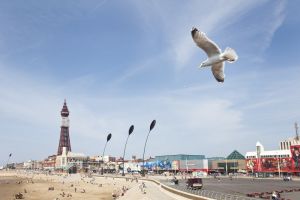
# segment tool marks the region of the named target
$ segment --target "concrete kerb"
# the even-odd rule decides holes
[[[161,188],[162,188],[177,195],[190,199],[195,200],[210,200],[210,198],[208,198],[196,195],[182,191],[175,189],[171,187],[167,186],[163,184],[160,184]]]
[[[179,190],[173,188],[163,184],[160,182],[156,180],[152,179],[141,178],[138,180],[148,181],[152,182],[158,185],[159,186],[163,189],[174,194],[193,200],[212,200],[209,198],[200,196],[189,193]],[[111,177],[116,178],[127,178],[129,177],[118,176],[114,176],[116,177],[111,176]],[[129,179],[131,179],[130,177]]]
[[[139,180],[148,181],[149,181],[153,182],[159,186],[163,189],[174,194],[193,200],[210,200],[210,198],[200,196],[189,193],[175,189],[166,185],[165,185],[158,181],[153,179],[140,178]],[[97,175],[95,176],[102,177],[120,178],[127,179],[125,178],[132,179],[131,177],[117,176],[111,176]]]

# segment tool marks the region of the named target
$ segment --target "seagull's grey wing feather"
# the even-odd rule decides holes
[[[212,70],[212,72],[215,78],[218,82],[224,82],[225,76],[224,71],[225,67],[224,62],[218,62],[220,63],[213,64],[211,68]]]
[[[194,41],[197,45],[199,47],[205,51],[208,56],[209,57],[220,54],[221,52],[220,48],[211,40],[205,35],[205,33],[199,31],[195,28],[193,28],[192,32],[191,30],[192,37]]]

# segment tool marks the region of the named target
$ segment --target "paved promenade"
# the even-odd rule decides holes
[[[121,200],[130,200],[134,199],[139,200],[188,200],[188,199],[174,194],[162,189],[156,184],[150,181],[144,181],[144,182],[146,186],[145,191],[146,191],[145,195],[141,190],[140,187],[142,183],[141,179],[139,182],[139,184],[127,191],[123,197],[119,198]]]

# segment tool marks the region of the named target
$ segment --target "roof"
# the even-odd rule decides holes
[[[61,112],[61,116],[66,117],[70,116],[69,115],[69,111],[66,103],[66,100],[64,100],[64,104],[62,109]]]
[[[300,144],[300,140],[299,140],[295,137],[291,137],[282,141],[283,142],[291,142],[292,145],[299,145]]]
[[[235,159],[233,160],[244,160],[245,158],[243,155],[236,150],[234,150],[228,157],[227,155],[227,159],[231,160]]]
[[[259,155],[264,156],[274,156],[283,155],[287,155],[291,156],[291,154],[290,150],[273,150],[269,151],[265,151],[261,152],[261,154]],[[255,157],[257,156],[257,152],[255,151],[251,152],[247,152],[246,154],[246,158],[248,156],[255,156]]]
[[[82,153],[77,153],[71,152],[69,151],[67,155],[69,157],[87,157]]]
[[[211,158],[207,158],[207,160],[224,160],[226,158],[224,157],[209,157]]]

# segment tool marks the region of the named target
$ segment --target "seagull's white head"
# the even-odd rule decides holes
[[[207,67],[207,66],[206,62],[202,62],[198,67],[198,68],[202,68]]]

